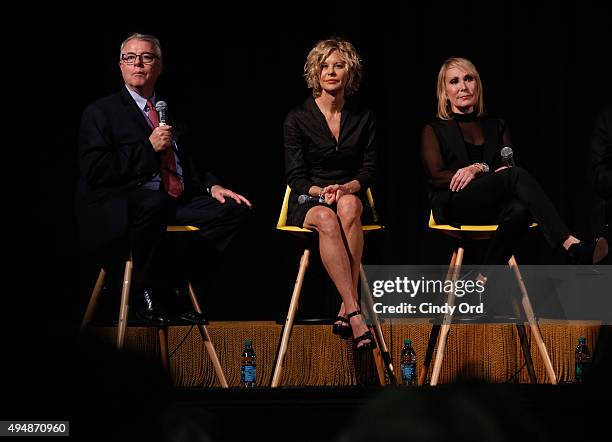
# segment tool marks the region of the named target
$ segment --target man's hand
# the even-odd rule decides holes
[[[172,126],[166,125],[162,125],[155,128],[151,134],[149,139],[155,151],[158,152],[167,149],[171,147],[172,139]]]
[[[233,199],[239,204],[245,203],[248,207],[252,207],[251,202],[241,195],[236,193],[229,189],[227,189],[220,185],[214,185],[211,189],[211,196],[221,203],[225,203],[225,196]]]

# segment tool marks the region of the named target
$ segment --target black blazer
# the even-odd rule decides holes
[[[446,169],[455,171],[471,164],[463,136],[455,120],[444,120],[438,119],[430,123],[439,142],[441,153]],[[484,161],[490,166],[491,172],[501,166],[500,150],[506,125],[503,119],[482,117],[478,119],[485,139],[484,152]],[[440,188],[430,186],[429,198],[434,217],[438,223],[445,223],[443,214],[444,208],[453,194],[447,186]]]
[[[140,186],[160,172],[160,154],[155,152],[149,140],[152,130],[139,108],[125,87],[119,92],[95,101],[86,107],[81,118],[78,155],[79,177],[75,199],[75,206],[80,239],[85,245],[97,246],[121,237],[126,233],[128,224],[127,213],[127,197],[130,191]],[[178,155],[182,165],[186,195],[202,193],[212,186],[219,183],[218,179],[208,172],[200,179],[189,156],[189,143],[187,132],[183,126],[174,124],[174,136],[179,150]]]

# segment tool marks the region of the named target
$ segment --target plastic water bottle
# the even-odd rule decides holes
[[[586,337],[580,337],[575,352],[575,383],[582,383],[587,376],[588,378],[588,374],[591,362],[591,357],[589,349],[586,343]]]
[[[246,339],[244,343],[244,349],[241,356],[241,378],[240,387],[256,387],[256,355],[252,345],[252,339]]]
[[[416,354],[412,346],[412,341],[409,339],[405,339],[403,348],[401,354],[401,360],[400,364],[402,379],[402,385],[407,386],[412,386],[417,385],[416,360]]]

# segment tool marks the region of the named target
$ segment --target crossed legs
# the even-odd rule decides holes
[[[309,210],[305,218],[304,227],[310,229],[317,230],[319,237],[319,246],[322,262],[327,272],[334,283],[342,299],[339,316],[345,316],[359,309],[357,290],[360,266],[363,249],[363,235],[361,223],[361,215],[363,208],[361,201],[355,195],[343,195],[337,203],[337,213],[327,206],[316,206]],[[356,315],[349,318],[354,337],[358,337],[369,331],[361,315]],[[366,339],[357,343],[357,348],[368,345],[370,340]]]

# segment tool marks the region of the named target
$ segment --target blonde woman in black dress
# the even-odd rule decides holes
[[[353,95],[358,89],[362,75],[362,66],[357,52],[351,43],[339,38],[331,38],[318,42],[309,53],[304,69],[307,84],[313,93],[303,103],[290,111],[284,122],[284,138],[286,173],[287,181],[292,190],[288,218],[289,224],[314,230],[318,233],[321,260],[343,300],[332,331],[344,338],[354,337],[357,350],[366,351],[374,348],[375,342],[359,309],[357,286],[363,247],[362,217],[367,217],[369,212],[363,203],[366,190],[373,181],[376,163],[376,130],[373,114],[354,99]],[[319,198],[321,202],[297,203],[300,194]]]

